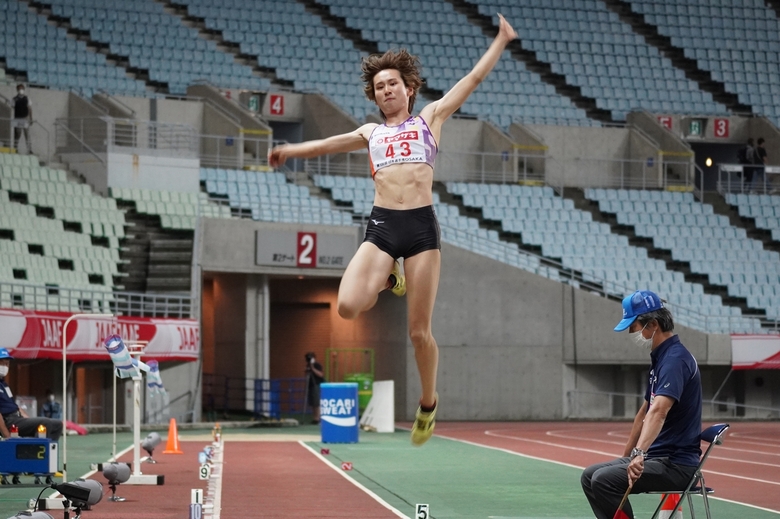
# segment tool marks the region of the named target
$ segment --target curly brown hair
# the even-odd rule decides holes
[[[369,100],[375,102],[376,100],[373,80],[376,74],[383,70],[393,69],[399,71],[404,86],[413,88],[413,92],[409,99],[408,110],[411,115],[417,94],[422,84],[420,73],[421,65],[418,57],[411,54],[404,48],[397,51],[389,50],[382,54],[374,54],[362,59],[361,68],[362,72],[361,79],[364,83],[364,93]],[[385,114],[380,111],[383,119],[386,119]]]

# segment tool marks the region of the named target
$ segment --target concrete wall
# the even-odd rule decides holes
[[[519,171],[525,179],[529,176],[544,178],[546,160],[544,157],[549,155],[549,151],[542,137],[534,132],[526,126],[514,122],[509,128],[508,132],[512,140],[515,144],[514,148]]]
[[[516,181],[514,168],[511,161],[514,143],[508,135],[491,124],[471,119],[452,118],[444,123],[439,144],[440,154],[437,158],[435,178],[441,181],[471,181],[512,182]]]
[[[199,126],[209,135],[221,137],[211,138],[201,138],[200,151],[203,156],[209,159],[205,162],[219,164],[223,167],[230,167],[237,168],[243,165],[243,152],[241,143],[241,126],[219,110],[210,105],[202,105],[202,122]],[[233,137],[232,144],[228,145],[227,137]]]
[[[613,128],[588,128],[542,125],[532,125],[528,128],[543,141],[549,158],[546,162],[544,180],[555,186],[580,187],[657,187],[661,185],[660,156],[655,142],[640,131],[631,127]],[[524,133],[515,130],[522,138]]]
[[[355,248],[362,239],[362,233],[359,227],[342,227],[296,224],[274,224],[245,220],[210,219],[202,218],[201,236],[197,253],[201,268],[205,271],[250,273],[259,274],[298,275],[317,277],[321,276],[330,277],[341,276],[344,268],[299,268],[261,266],[255,265],[256,230],[263,229],[285,230],[296,232],[304,230],[317,232],[322,231],[331,234],[341,234],[355,238]],[[350,254],[347,260],[352,258]]]
[[[89,181],[97,191],[105,195],[108,187],[138,188],[196,193],[200,191],[199,168],[199,160],[195,158],[188,159],[184,158],[158,157],[143,155],[134,155],[118,153],[109,153],[107,157],[108,171],[107,177],[103,183],[98,179]]]
[[[86,180],[86,182],[99,192],[105,193],[107,188],[107,155],[104,151],[95,155],[91,153],[61,153],[60,157],[61,161],[66,164],[68,168],[75,171]]]
[[[684,141],[679,132],[679,116],[667,116],[672,118],[672,130],[668,129],[659,123],[657,116],[648,112],[630,112],[627,116],[627,124],[639,128],[658,144],[662,154],[665,172],[678,178],[683,178],[694,173],[688,163],[694,154],[687,142]]]
[[[440,418],[446,420],[560,419],[568,414],[568,390],[641,393],[644,374],[649,361],[648,352],[630,345],[627,335],[611,331],[621,314],[620,303],[480,256],[445,243],[442,247],[442,274],[431,328],[440,348],[438,388],[442,401]],[[295,302],[328,303],[332,311],[333,347],[373,347],[377,354],[377,377],[396,380],[397,419],[412,419],[420,394],[419,377],[410,340],[406,336],[405,300],[381,293],[377,306],[354,321],[342,321],[336,314],[337,283],[341,270],[299,269],[254,266],[254,231],[261,226],[299,228],[291,226],[205,219],[199,256],[203,272],[217,280],[223,279],[221,272],[249,273],[229,275],[230,299],[223,308],[213,286],[214,337],[221,337],[221,326],[240,327],[240,333],[230,329],[230,345],[217,350],[217,356],[240,350],[236,361],[223,369],[252,376],[259,370],[243,364],[245,358],[256,366],[258,348],[262,347],[263,313],[255,303],[263,274],[269,276],[272,286],[285,286],[284,290],[271,291],[270,304]],[[677,332],[703,368],[717,368],[730,365],[730,337],[709,335],[679,326]],[[636,412],[635,401],[616,401],[618,415]],[[301,284],[274,285],[276,279],[289,279],[301,275]],[[584,402],[597,410],[604,402]],[[355,233],[356,229],[344,228],[343,233]],[[225,312],[223,323],[216,316]]]
[[[355,119],[328,98],[319,94],[306,94],[302,100],[303,115],[303,141],[325,138],[330,136],[353,131],[360,126],[360,122]]]
[[[197,133],[203,133],[203,121],[204,105],[202,102],[190,100],[157,99],[157,116],[156,121],[162,123],[172,123],[185,124],[196,129]]]
[[[162,362],[160,366],[160,375],[169,397],[170,401],[169,409],[170,417],[176,418],[180,422],[201,421],[201,407],[200,374],[201,362],[171,363]],[[125,407],[132,407],[131,402]]]
[[[611,331],[621,315],[620,303],[494,261],[443,243],[442,275],[433,320],[433,333],[440,347],[439,391],[442,401],[441,420],[557,419],[565,416],[567,390],[598,391],[640,392],[650,353],[630,345],[626,335]],[[702,366],[721,366],[730,364],[730,340],[728,336],[708,335],[679,325],[676,332]],[[411,345],[407,343],[407,418],[411,419],[419,397],[420,387]],[[624,402],[634,414],[636,409],[631,402]]]

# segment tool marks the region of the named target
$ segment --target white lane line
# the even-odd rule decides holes
[[[745,438],[751,440],[756,440],[762,442],[766,445],[771,444],[776,444],[780,445],[780,440],[773,438],[765,438],[753,436],[748,433],[743,433],[736,431],[734,432],[730,432],[728,436],[731,438]]]
[[[507,449],[495,447],[465,440],[437,435],[438,437],[460,442],[466,444],[493,450],[504,452],[522,457],[583,470],[585,467],[575,465],[515,452]],[[708,499],[713,499],[739,505],[780,515],[780,510],[775,510],[747,503],[709,495]],[[780,485],[780,483],[739,476],[707,470],[705,470],[704,474],[713,474],[776,485]],[[567,446],[563,446],[537,440],[533,440],[516,437],[502,436],[503,437],[536,443],[540,443],[563,448],[574,449]],[[484,433],[491,436],[499,436],[486,430]],[[615,454],[602,453],[611,456]],[[591,452],[600,452],[598,451],[588,451]]]
[[[593,442],[624,446],[624,443],[613,442],[605,440],[593,439],[586,437],[582,437],[560,434],[555,431],[548,431],[546,435],[563,439],[569,439],[584,442]],[[719,460],[772,467],[780,469],[780,465],[776,464],[740,459],[735,459],[713,455],[709,458]],[[719,445],[718,452],[725,450],[734,451],[746,453],[777,455],[778,454],[762,453],[754,451],[748,451],[741,449],[734,449]]]
[[[384,507],[392,512],[397,516],[402,518],[409,519],[409,517],[401,512],[385,501],[382,498],[359,482],[347,475],[346,472],[337,467],[331,463],[321,454],[304,443],[303,441],[299,440],[298,443],[322,461],[327,466],[331,468],[341,476],[364,492]]]
[[[600,443],[604,443],[614,445],[625,446],[625,442],[620,442],[582,437],[572,436],[564,434],[562,430],[561,432],[555,431],[547,431],[545,434],[549,436],[558,438],[567,439],[572,439],[578,441],[586,441]]]
[[[440,435],[436,435],[437,438],[440,438],[458,442],[478,447],[501,452],[524,458],[546,462],[577,469],[582,470],[583,467],[559,461],[542,458],[521,453],[507,449],[478,443],[470,441]]]
[[[585,452],[614,457],[620,456],[618,454],[590,449],[586,449],[548,442],[507,435],[503,435],[486,430],[485,434],[489,436],[499,437],[509,439],[534,443],[581,452]],[[705,473],[715,474],[729,477],[780,486],[780,482],[771,481],[724,473],[717,472],[705,469]],[[711,455],[710,459],[720,459]],[[744,463],[752,463],[738,460]]]

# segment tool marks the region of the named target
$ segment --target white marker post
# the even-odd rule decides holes
[[[138,368],[136,376],[132,377],[133,385],[133,440],[134,444],[133,457],[133,473],[125,484],[136,485],[162,485],[164,482],[164,476],[160,475],[143,475],[140,469],[141,464],[140,461],[140,413],[141,382],[143,381],[142,369]],[[140,361],[145,345],[141,342],[135,342],[131,345],[126,344],[130,354],[135,360]]]
[[[191,489],[191,503],[189,509],[189,519],[202,519],[203,514],[202,510],[203,504],[203,489]]]

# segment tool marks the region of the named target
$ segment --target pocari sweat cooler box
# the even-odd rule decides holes
[[[322,443],[357,443],[359,432],[358,409],[358,383],[322,383],[320,398],[321,433]]]

